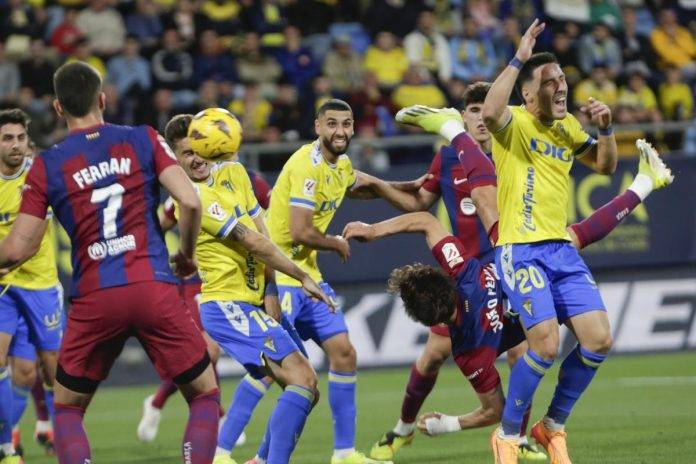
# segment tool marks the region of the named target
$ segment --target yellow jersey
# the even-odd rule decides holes
[[[583,156],[596,144],[596,140],[585,132],[575,117],[571,113],[547,126],[521,106],[510,106],[511,118],[506,125],[493,134],[493,156],[497,177],[497,201],[500,215],[498,245],[539,242],[545,240],[570,240],[567,231],[567,206],[569,191],[569,173],[574,159]]]
[[[260,306],[263,301],[265,280],[264,275],[264,265],[236,240],[230,238],[232,232],[237,225],[242,224],[251,230],[257,231],[253,219],[263,212],[255,197],[249,178],[243,166],[237,162],[226,162],[215,168],[208,181],[195,184],[202,206],[202,215],[201,228],[197,240],[196,255],[198,262],[198,271],[202,282],[200,302],[217,301],[238,301]]]
[[[42,240],[38,253],[19,267],[0,279],[0,286],[10,285],[31,290],[52,288],[58,284],[54,229],[51,210],[47,216],[47,230]],[[20,208],[22,189],[31,164],[28,159],[17,173],[8,177],[0,175],[0,240],[8,235],[16,218]]]
[[[273,188],[268,213],[268,227],[271,239],[292,261],[311,276],[315,281],[320,282],[322,278],[317,262],[317,250],[303,245],[294,243],[289,232],[290,207],[301,207],[313,211],[313,225],[324,234],[348,190],[356,183],[356,176],[348,155],[340,155],[335,165],[327,163],[320,150],[320,141],[300,147],[286,162]],[[299,282],[281,273],[277,273],[277,283],[281,285],[300,286]]]

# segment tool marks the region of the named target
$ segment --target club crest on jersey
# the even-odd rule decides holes
[[[212,202],[207,209],[210,216],[218,221],[222,221],[227,218],[228,214],[217,202]]]
[[[228,191],[233,192],[234,190],[233,185],[232,187],[231,181],[230,183],[228,179],[227,181],[226,179],[221,182],[221,185],[227,189]]]
[[[303,183],[303,193],[305,196],[314,197],[315,195],[317,182],[313,179],[307,178],[306,177]]]
[[[445,243],[442,248],[442,252],[450,268],[454,269],[453,268],[458,265],[464,262],[464,260],[459,251],[454,243]]]
[[[549,156],[564,162],[572,162],[572,157],[568,148],[564,147],[559,147],[546,141],[534,138],[530,138],[530,150],[544,156]]]
[[[264,347],[273,352],[275,352],[277,351],[274,343],[271,337],[269,336],[267,336],[264,342]]]

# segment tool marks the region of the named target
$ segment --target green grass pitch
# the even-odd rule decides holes
[[[612,357],[607,361],[572,415],[568,426],[570,451],[575,463],[624,463],[639,464],[696,463],[696,445],[694,439],[696,428],[696,353]],[[153,444],[142,444],[137,441],[135,430],[140,417],[143,398],[154,391],[154,386],[131,388],[105,388],[99,391],[86,416],[86,428],[92,444],[93,462],[97,464],[126,463],[181,463],[179,448],[187,414],[184,401],[177,394],[165,407],[159,435]],[[363,371],[360,375],[358,386],[358,429],[357,446],[366,453],[374,441],[398,420],[403,390],[408,373],[406,368]],[[466,431],[435,438],[418,435],[412,446],[403,449],[396,459],[397,464],[420,463],[491,463],[487,437],[492,427]],[[291,462],[305,464],[329,463],[331,454],[332,432],[330,413],[326,398],[326,374],[321,374],[320,385],[324,396],[310,418]],[[469,411],[476,406],[476,399],[471,388],[452,363],[448,363],[441,373],[436,387],[424,406],[423,412],[435,410],[452,414]],[[268,416],[277,395],[275,391],[261,402],[247,431],[249,441],[232,454],[240,464],[254,455]],[[33,409],[30,405],[22,425],[26,462],[30,464],[56,463],[55,458],[44,456],[30,438],[33,427]],[[547,375],[538,392],[532,419],[537,421],[551,399],[557,370]],[[236,381],[223,382],[222,393],[225,406],[229,403]],[[501,372],[507,377],[507,367],[500,365]]]

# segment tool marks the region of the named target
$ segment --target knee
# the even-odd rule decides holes
[[[318,382],[317,376],[314,370],[313,370],[309,365],[302,369],[295,375],[296,379],[295,384],[311,391],[316,394],[318,394],[317,386]]]
[[[330,361],[331,363],[332,369],[340,371],[353,371],[356,369],[357,359],[356,352],[352,344],[348,340],[332,352]]]
[[[37,373],[33,363],[31,364],[26,364],[14,365],[12,369],[12,383],[18,386],[25,388],[29,388],[33,387],[37,377]]]
[[[553,361],[556,357],[558,352],[559,346],[559,340],[552,337],[548,337],[537,342],[532,350],[541,358],[546,361]]]
[[[610,333],[606,333],[601,335],[591,342],[583,346],[588,350],[596,353],[604,355],[608,354],[611,349],[613,345],[613,339]]]

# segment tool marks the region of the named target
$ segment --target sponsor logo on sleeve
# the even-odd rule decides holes
[[[303,185],[303,194],[306,196],[310,197],[314,197],[315,196],[316,186],[316,181],[312,179],[308,178],[305,178]]]
[[[226,211],[216,202],[212,202],[207,209],[207,211],[210,216],[218,221],[222,221],[226,219],[228,215]]]
[[[445,243],[442,248],[442,252],[450,268],[454,268],[456,266],[460,264],[464,261],[459,251],[454,243]]]

